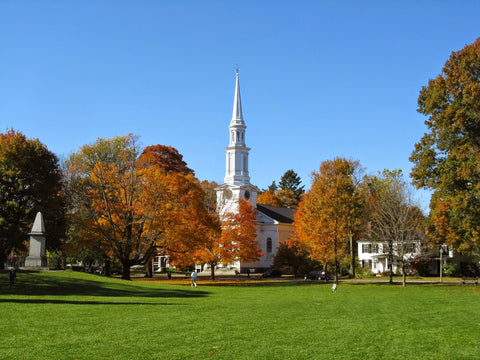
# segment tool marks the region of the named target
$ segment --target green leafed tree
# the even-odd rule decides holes
[[[51,152],[37,139],[27,139],[22,133],[10,130],[5,133],[0,134],[0,269],[3,269],[6,258],[13,252],[23,252],[27,250],[25,241],[33,223],[37,210],[43,213],[48,236],[46,246],[50,249],[57,248],[64,233],[64,208],[61,193],[61,176],[57,157]]]
[[[457,251],[468,255],[480,251],[480,37],[472,44],[452,53],[438,76],[421,89],[418,101],[418,112],[428,117],[425,123],[429,129],[416,145],[410,159],[414,164],[411,174],[416,187],[434,190],[430,204],[431,218],[430,238],[438,242],[446,242]]]

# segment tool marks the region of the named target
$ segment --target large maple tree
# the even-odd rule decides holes
[[[441,243],[446,242],[457,251],[467,254],[478,253],[480,249],[480,37],[475,42],[452,54],[445,64],[440,74],[434,79],[429,80],[428,85],[422,88],[418,100],[418,112],[428,117],[425,123],[429,129],[416,145],[410,159],[414,164],[411,174],[416,187],[434,190],[430,204],[431,220],[430,237]]]
[[[72,206],[71,213],[79,233],[78,238],[93,246],[101,248],[106,255],[117,258],[122,264],[124,279],[130,279],[130,266],[138,264],[143,264],[151,258],[152,254],[160,249],[168,252],[172,259],[181,262],[193,261],[193,254],[203,240],[203,229],[207,212],[204,206],[204,193],[194,175],[171,171],[166,171],[162,167],[150,164],[138,166],[139,147],[136,137],[130,135],[106,139],[98,139],[95,144],[86,145],[70,157],[68,179]]]
[[[305,248],[312,259],[319,261],[325,265],[334,261],[335,271],[335,281],[338,281],[339,260],[345,255],[347,248],[347,241],[357,229],[361,222],[361,211],[363,204],[363,198],[358,187],[356,175],[359,164],[342,158],[336,158],[332,160],[325,161],[321,164],[319,172],[313,172],[311,189],[304,194],[295,215],[294,226],[296,243]]]

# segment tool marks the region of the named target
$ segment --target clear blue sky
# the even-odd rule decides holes
[[[158,144],[170,145],[178,149],[200,180],[212,180],[222,183],[225,170],[225,156],[234,95],[235,63],[239,64],[244,117],[247,125],[246,143],[250,150],[250,182],[263,189],[289,169],[295,169],[308,189],[311,171],[318,170],[322,161],[338,156],[359,160],[369,174],[386,168],[410,171],[409,155],[425,131],[424,118],[415,111],[420,88],[438,74],[451,52],[462,48],[480,36],[480,2],[476,1],[198,1],[47,0],[0,1],[0,131],[13,128],[41,141],[52,151],[61,157],[77,151],[80,146],[95,141],[97,137],[110,137],[132,133],[139,136],[144,146]]]

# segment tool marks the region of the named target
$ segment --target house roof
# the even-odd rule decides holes
[[[257,202],[257,210],[262,213],[271,218],[281,223],[289,223],[289,224],[293,223],[296,209],[280,207],[273,206],[269,205],[259,204]]]

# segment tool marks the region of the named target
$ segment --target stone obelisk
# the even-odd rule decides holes
[[[25,267],[47,267],[46,248],[46,241],[44,221],[41,212],[37,212],[35,220],[31,231],[28,235],[30,236],[30,243],[29,256],[25,260]]]

